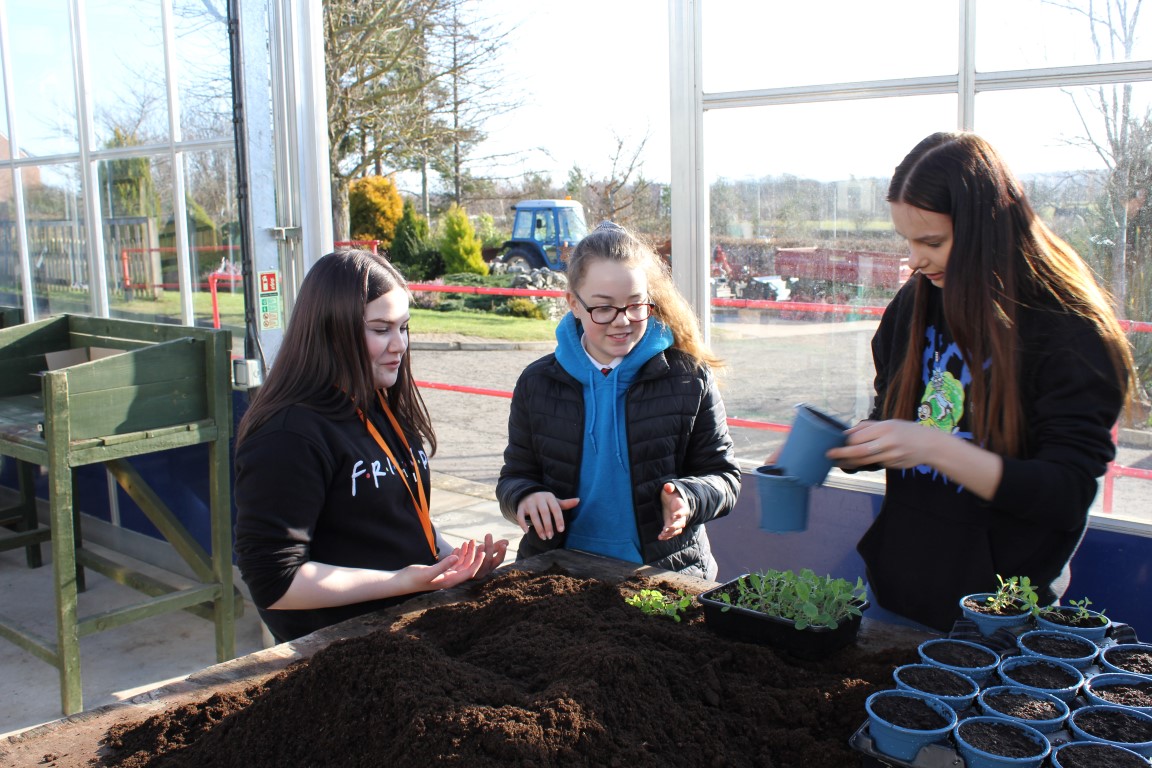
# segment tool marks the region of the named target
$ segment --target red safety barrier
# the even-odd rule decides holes
[[[378,253],[379,244],[383,241],[377,240],[350,240],[348,241],[338,241],[334,242],[334,247],[339,248],[351,248],[363,250],[369,250],[373,253]]]
[[[211,297],[211,301],[213,320],[213,328],[220,329],[220,319],[217,284],[220,280],[234,284],[244,279],[239,275],[213,272],[208,277],[208,286]]]

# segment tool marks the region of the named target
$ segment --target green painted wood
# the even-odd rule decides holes
[[[141,432],[198,421],[207,417],[207,405],[202,380],[198,388],[195,380],[187,379],[176,382],[161,382],[135,387],[76,394],[72,399],[73,410],[72,433],[75,440],[118,435],[124,433]]]
[[[49,487],[49,526],[51,530],[54,586],[56,606],[57,651],[62,711],[66,716],[82,710],[82,689],[80,670],[76,566],[73,521],[72,474],[68,461],[70,407],[66,375],[49,375],[45,393],[45,439],[48,447]]]
[[[84,636],[114,628],[133,622],[180,610],[190,609],[201,603],[215,599],[219,594],[220,586],[215,584],[187,588],[156,597],[150,600],[102,612],[82,619],[79,625],[79,635]]]
[[[14,306],[0,306],[0,329],[12,327],[23,323],[23,308]]]
[[[12,622],[0,621],[0,635],[59,668],[62,709],[68,715],[82,709],[78,637],[171,610],[187,610],[214,620],[218,661],[225,661],[235,656],[235,617],[244,604],[233,584],[228,439],[231,433],[230,333],[222,331],[66,315],[0,331],[0,454],[49,468],[49,527],[56,601],[56,641],[54,645]],[[76,508],[73,467],[110,461],[136,501],[204,584],[179,591],[79,547],[83,537]],[[136,455],[202,443],[209,443],[211,555],[203,549],[123,459]],[[78,593],[82,588],[85,563],[150,596],[149,600],[81,620],[78,615]],[[87,346],[122,348],[126,353],[47,373],[44,353]]]
[[[83,548],[78,554],[84,566],[101,574],[107,578],[151,597],[156,597],[179,591],[184,588],[168,583],[142,572],[136,571],[120,563]],[[213,588],[213,592],[206,600],[189,607],[182,609],[205,620],[215,620],[214,601],[218,596],[215,589],[222,589],[219,584],[214,582],[206,585]],[[243,602],[239,590],[234,590],[237,601],[237,617],[243,616]]]
[[[42,661],[59,668],[59,660],[55,645],[53,641],[39,634],[6,615],[0,614],[0,638],[12,643],[23,650],[32,654]]]
[[[117,482],[141,509],[201,581],[212,581],[214,577],[209,555],[187,531],[166,505],[129,462],[122,460],[106,462],[106,466]]]
[[[189,338],[144,347],[130,354],[121,354],[77,365],[67,369],[71,379],[70,390],[74,398],[77,394],[171,381],[180,382],[192,380],[199,389],[204,390],[205,365],[204,354],[205,342]]]

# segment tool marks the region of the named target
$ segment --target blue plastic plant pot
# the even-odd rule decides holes
[[[1146,643],[1121,643],[1104,648],[1097,657],[1098,663],[1102,671],[1121,673],[1130,673],[1141,674],[1137,669],[1124,666],[1123,656],[1135,654],[1147,654],[1152,658],[1152,644]]]
[[[964,759],[966,768],[1039,768],[1051,751],[1051,746],[1047,738],[1036,729],[1013,721],[991,716],[976,716],[960,722],[954,730],[953,737],[959,753]],[[1035,753],[1024,756],[1006,756],[993,753],[976,746],[969,741],[974,729],[989,726],[1004,731],[1015,731],[1021,737],[1035,746]]]
[[[1100,649],[1094,642],[1080,636],[1062,631],[1042,630],[1037,629],[1025,632],[1017,638],[1017,644],[1023,655],[1052,659],[1069,664],[1082,672],[1094,662]],[[1038,650],[1031,646],[1047,642],[1056,644],[1061,648],[1073,653],[1075,648],[1081,649],[1077,656],[1055,655]]]
[[[1147,768],[1148,760],[1132,750],[1110,744],[1099,742],[1072,741],[1053,748],[1050,757],[1052,768],[1069,768],[1069,766],[1106,765],[1116,768]],[[1064,761],[1065,756],[1068,762]]]
[[[920,692],[937,698],[950,706],[958,713],[962,712],[970,707],[975,700],[980,690],[979,686],[971,677],[951,669],[946,669],[940,665],[923,663],[898,666],[893,673],[893,677],[898,689]],[[937,674],[950,676],[954,681],[957,687],[966,686],[969,690],[962,694],[941,693],[921,687],[909,682],[909,678],[920,670],[935,670]]]
[[[1082,695],[1086,698],[1089,704],[1120,706],[1152,715],[1152,706],[1133,706],[1122,704],[1104,697],[1101,694],[1106,692],[1109,687],[1126,685],[1131,686],[1138,685],[1147,687],[1152,686],[1152,676],[1147,676],[1130,673],[1121,673],[1105,672],[1087,678],[1081,690]]]
[[[785,470],[780,466],[770,465],[757,468],[754,475],[760,508],[760,529],[771,533],[788,533],[805,531],[808,525],[809,487],[799,482],[797,478],[786,474]]]
[[[820,486],[823,482],[834,464],[825,455],[828,450],[845,445],[847,438],[844,431],[850,427],[842,422],[807,404],[798,404],[796,408],[796,416],[776,463],[802,484],[808,486]]]
[[[983,715],[1001,718],[1026,725],[1046,734],[1062,729],[1070,713],[1070,709],[1067,703],[1053,695],[1031,688],[1004,685],[989,687],[981,691],[977,699],[978,706]],[[997,697],[1005,694],[1025,696],[1043,701],[1058,711],[1058,715],[1045,719],[1034,719],[1019,717],[996,708]]]
[[[921,749],[930,744],[943,741],[948,737],[958,720],[956,712],[949,706],[935,697],[913,691],[890,689],[876,692],[869,696],[865,703],[865,707],[868,717],[869,734],[877,751],[899,760],[910,761],[914,760]],[[940,716],[947,725],[930,729],[921,730],[908,728],[889,722],[874,711],[875,702],[888,697],[906,697],[921,701]]]
[[[1114,726],[1110,725],[1106,728],[1098,729],[1092,727],[1092,720],[1097,717],[1113,718],[1118,720],[1130,718],[1137,723],[1136,727],[1140,728],[1140,723],[1148,732],[1152,732],[1152,715],[1129,708],[1112,705],[1088,705],[1073,711],[1068,720],[1068,728],[1075,739],[1111,744],[1131,750],[1147,758],[1152,758],[1152,738],[1136,742],[1119,741],[1102,734],[1112,731]],[[1100,730],[1100,735],[1094,732]]]
[[[1094,642],[1105,639],[1111,626],[1111,620],[1099,612],[1088,610],[1088,613],[1098,619],[1100,623],[1085,627],[1072,626],[1045,618],[1041,613],[1035,617],[1036,628],[1064,632],[1081,636]],[[1056,610],[1067,614],[1075,613],[1078,609],[1067,607],[1057,607]]]
[[[963,596],[959,602],[959,606],[965,618],[975,623],[981,634],[986,637],[990,636],[1000,629],[1007,629],[1011,630],[1031,624],[1032,618],[1030,610],[1024,610],[1021,614],[998,615],[979,612],[965,605],[966,601],[971,600],[977,603],[984,603],[993,593],[976,593]]]
[[[1017,686],[1052,695],[1067,703],[1072,702],[1079,692],[1084,680],[1084,674],[1072,665],[1051,658],[1032,656],[1016,656],[1003,659],[998,670],[999,676],[1005,685]],[[1056,688],[1040,687],[1029,683],[1026,668],[1031,665],[1049,665],[1064,673],[1065,677],[1070,681],[1067,685]]]
[[[1000,662],[1000,656],[993,651],[981,645],[963,640],[948,638],[936,638],[921,643],[918,647],[918,653],[923,661],[967,676],[983,687],[991,679]],[[940,658],[948,649],[948,644],[957,644],[966,651],[984,660],[973,666],[961,666]]]

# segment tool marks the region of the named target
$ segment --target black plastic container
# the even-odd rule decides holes
[[[721,585],[698,595],[698,600],[703,608],[707,626],[718,634],[743,641],[767,645],[805,659],[817,659],[825,657],[855,642],[862,620],[862,616],[853,616],[841,621],[835,629],[819,626],[810,626],[798,631],[792,621],[734,606],[714,598],[726,585]],[[857,605],[862,612],[870,604],[866,601]]]

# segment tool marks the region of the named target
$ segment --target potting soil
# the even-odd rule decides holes
[[[709,631],[695,607],[679,623],[625,605],[622,593],[656,585],[636,581],[621,586],[557,573],[532,574],[509,569],[479,587],[472,600],[434,608],[379,632],[333,644],[265,682],[236,695],[220,695],[109,731],[101,764],[110,768],[313,766],[545,766],[839,768],[859,762],[847,741],[865,718],[864,701],[875,690],[892,687],[893,667],[914,661],[916,646],[878,651],[849,647],[820,662],[796,660],[762,646],[724,639]]]

